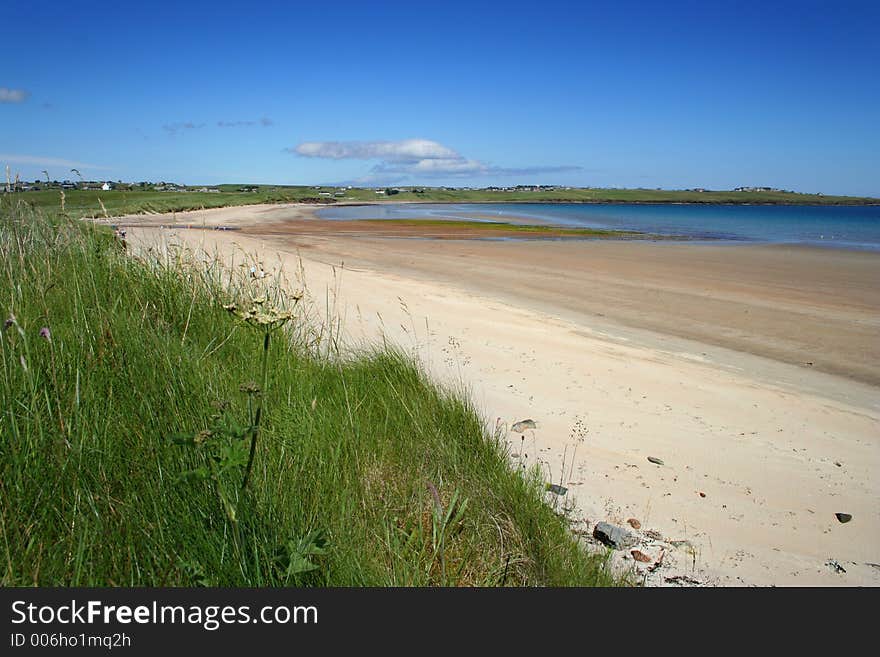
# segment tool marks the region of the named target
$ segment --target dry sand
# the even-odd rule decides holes
[[[529,417],[538,429],[509,435],[513,451],[526,463],[540,462],[550,480],[567,486],[578,526],[587,532],[600,519],[622,525],[631,517],[641,522],[642,550],[655,560],[665,553],[663,566],[645,577],[650,585],[692,581],[725,585],[880,585],[880,308],[880,258],[877,254],[787,247],[584,241],[490,241],[401,239],[321,225],[306,206],[251,206],[165,216],[113,219],[127,227],[135,248],[181,243],[227,257],[236,252],[256,253],[266,269],[302,270],[317,313],[326,302],[342,320],[349,342],[376,341],[381,334],[412,352],[440,382],[464,386],[482,410],[490,431],[499,417],[507,426]],[[200,227],[227,226],[237,231],[155,228],[168,225]],[[619,550],[614,560],[646,569]],[[839,523],[835,512],[853,514],[850,523]]]

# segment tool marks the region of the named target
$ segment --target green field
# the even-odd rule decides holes
[[[879,204],[880,199],[863,197],[830,196],[782,192],[686,191],[639,189],[604,189],[574,188],[570,190],[540,191],[520,191],[448,190],[436,188],[426,188],[425,193],[404,192],[388,197],[376,194],[374,190],[351,190],[350,196],[355,200],[389,202],[417,201],[422,202],[488,203],[522,202],[537,203],[551,202],[592,203],[687,203],[732,204],[792,204],[796,205]]]
[[[65,190],[64,207],[68,215],[76,217],[103,215],[102,202],[108,216],[147,213],[158,213],[263,203],[315,202],[338,203],[342,202],[371,203],[431,202],[440,203],[522,203],[562,202],[581,203],[682,203],[725,204],[858,205],[879,204],[880,199],[861,197],[829,196],[783,192],[681,191],[639,189],[578,189],[549,191],[498,191],[428,188],[421,192],[405,191],[389,196],[376,194],[374,189],[358,188],[345,190],[342,197],[333,196],[337,189],[332,187],[284,186],[257,186],[257,192],[241,192],[242,185],[218,185],[219,192],[202,192],[196,191],[176,192],[129,190],[97,191]],[[53,212],[61,210],[61,192],[57,189],[16,193],[12,196],[33,207]]]
[[[267,203],[288,203],[314,199],[316,195],[310,188],[298,187],[277,188],[273,187],[254,192],[223,191],[218,193],[203,192],[117,191],[96,191],[64,190],[64,213],[75,218],[103,216],[105,208],[108,216],[118,216],[130,214],[177,212],[188,210]],[[17,193],[11,196],[31,207],[54,213],[62,211],[62,197],[59,189]],[[236,190],[240,186],[230,186]]]
[[[0,197],[0,459],[0,586],[264,586],[603,585],[624,583],[608,573],[605,554],[590,554],[571,532],[563,499],[546,491],[546,474],[509,457],[504,433],[489,434],[467,398],[431,384],[416,364],[386,345],[351,353],[341,350],[331,328],[305,319],[303,307],[274,284],[234,277],[215,263],[200,264],[181,251],[164,263],[130,257],[109,229]],[[272,305],[295,311],[294,319],[270,334],[258,320]],[[256,310],[247,323],[223,308],[232,301]]]

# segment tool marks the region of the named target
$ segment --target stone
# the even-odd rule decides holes
[[[621,550],[633,546],[637,543],[636,537],[624,529],[606,522],[599,522],[595,527],[593,531],[593,537],[604,544],[614,549]]]
[[[836,517],[840,523],[846,523],[852,520],[852,515],[847,513],[835,513]]]
[[[664,465],[664,462],[660,459],[656,457],[650,456],[646,459],[650,462],[659,465]]]
[[[650,563],[654,560],[651,557],[642,552],[638,550],[634,549],[630,553],[635,560],[639,562],[646,563]]]
[[[638,530],[642,527],[640,521],[634,518],[631,518],[627,520],[627,522],[632,528]]]
[[[536,429],[536,423],[531,419],[526,419],[515,423],[512,425],[511,430],[517,433],[523,433],[527,430],[531,429],[532,430]]]

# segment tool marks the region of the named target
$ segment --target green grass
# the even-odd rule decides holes
[[[75,218],[103,216],[102,202],[109,216],[119,216],[128,214],[161,213],[264,203],[282,203],[299,202],[305,199],[312,199],[317,195],[310,188],[300,187],[282,188],[266,187],[255,193],[228,191],[210,193],[206,192],[109,191],[64,190],[64,205],[66,214]],[[60,190],[42,190],[15,194],[14,198],[33,208],[55,213],[60,210]],[[240,186],[230,186],[236,189]]]
[[[699,192],[679,190],[579,188],[538,191],[496,191],[431,188],[425,188],[424,193],[404,192],[387,197],[377,194],[371,189],[350,189],[346,195],[349,199],[366,202],[414,202],[487,203],[533,203],[556,202],[587,203],[662,203],[737,204],[791,204],[796,205],[879,204],[880,198],[832,196],[786,192],[751,192],[713,191]]]
[[[0,202],[0,321],[15,315],[0,335],[0,585],[133,586],[590,585],[622,583],[607,572],[605,557],[588,554],[570,532],[563,510],[554,508],[538,472],[515,472],[499,437],[488,435],[468,399],[430,384],[419,368],[395,350],[383,346],[343,358],[317,327],[296,320],[272,336],[257,457],[246,491],[237,494],[234,520],[209,479],[182,475],[210,465],[210,450],[174,444],[173,435],[196,435],[215,425],[216,403],[227,402],[229,417],[247,418],[249,398],[238,389],[257,378],[262,339],[221,308],[233,297],[243,298],[247,292],[214,263],[199,267],[180,252],[170,267],[126,255],[108,229],[40,211],[6,198]],[[238,492],[240,470],[230,480]],[[294,569],[295,558],[308,566]]]
[[[334,187],[282,186],[258,186],[257,192],[237,192],[244,185],[219,185],[220,192],[176,192],[112,190],[104,191],[65,190],[65,212],[72,217],[103,216],[102,202],[109,216],[146,213],[159,213],[264,203],[288,203],[305,201],[379,203],[419,202],[454,203],[536,203],[551,202],[592,203],[687,203],[720,204],[859,205],[880,203],[880,199],[862,197],[824,196],[783,192],[743,192],[721,191],[700,192],[640,189],[602,189],[576,188],[571,190],[494,192],[479,190],[448,190],[441,188],[425,188],[423,193],[405,192],[386,197],[375,193],[373,189],[357,188],[346,191],[344,197],[320,197],[320,192],[335,193]],[[12,196],[31,207],[53,213],[60,207],[60,191],[56,189],[18,193]]]

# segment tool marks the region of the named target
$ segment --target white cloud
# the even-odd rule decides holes
[[[437,178],[444,177],[493,176],[510,176],[565,172],[581,170],[579,166],[528,167],[511,169],[491,166],[478,160],[468,159],[452,149],[432,140],[422,139],[407,139],[399,141],[358,141],[304,142],[285,151],[305,157],[331,159],[381,160],[371,170],[369,175],[360,180],[402,180],[410,176]]]
[[[305,142],[287,151],[306,157],[337,159],[378,159],[397,162],[416,162],[426,159],[459,159],[460,157],[456,152],[434,141],[422,139],[408,139],[394,142],[386,141],[311,142]]]
[[[13,89],[5,87],[0,87],[0,103],[21,103],[25,101],[30,94],[27,91],[19,89]]]
[[[50,167],[63,167],[67,168],[103,170],[109,169],[110,167],[96,165],[75,161],[58,158],[13,154],[0,153],[0,162],[5,162]]]
[[[374,174],[410,174],[430,177],[449,176],[480,175],[486,173],[490,168],[478,161],[461,158],[439,158],[435,159],[423,159],[415,161],[401,162],[382,162],[374,166],[370,171]]]

